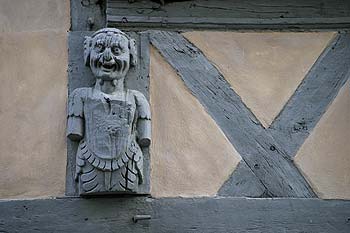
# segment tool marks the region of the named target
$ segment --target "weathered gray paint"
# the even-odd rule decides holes
[[[121,24],[110,23],[110,25],[126,27],[133,26],[130,30],[153,27],[172,28],[222,28],[252,29],[256,28],[263,29],[275,29],[340,28],[349,27],[350,3],[342,0],[333,1],[329,0],[295,2],[285,1],[281,2],[265,1],[262,5],[259,1],[241,2],[233,1],[199,0],[169,3],[164,6],[152,1],[137,1],[131,4],[126,1],[118,0],[106,0],[100,1],[88,0],[84,1],[71,1],[72,30],[93,30],[104,27],[106,18],[104,10],[107,9],[107,18],[122,22]],[[268,192],[253,172],[254,168],[249,167],[243,160],[240,165],[223,186],[220,191],[219,195],[248,196],[257,197],[275,194]],[[89,70],[72,62],[69,68],[70,76],[79,78],[69,80],[69,90],[84,86],[92,86],[93,78]],[[143,59],[146,63],[141,64],[140,76],[135,75],[136,69],[130,72],[138,79],[147,79],[146,82],[135,82],[126,85],[141,91],[148,97],[148,59]],[[74,173],[70,164],[75,163],[72,158],[68,158],[67,171],[67,195],[76,195],[75,184],[72,180]],[[285,156],[295,156],[289,148],[298,148],[305,138],[299,138],[299,144],[288,145],[282,143],[278,150]],[[82,48],[76,45],[82,42],[75,42],[75,45],[71,45],[69,55],[79,60]],[[272,134],[278,139],[282,135],[282,139],[287,136],[271,127]],[[76,146],[68,141],[68,154],[76,150]],[[148,45],[147,32],[139,42]],[[89,35],[89,32],[74,32],[80,34],[80,41],[84,35]],[[88,21],[89,17],[94,19],[94,25],[89,25]],[[145,53],[148,58],[148,49],[139,51]],[[84,79],[78,77],[82,72]],[[108,6],[105,8],[106,1]],[[296,106],[301,105],[297,102]]]
[[[83,31],[71,31],[68,35],[68,77],[69,81],[68,82],[68,92],[71,93],[75,89],[79,87],[88,87],[93,85],[95,80],[89,68],[85,66],[84,62],[82,61],[83,55],[83,50],[84,36],[90,36],[93,32]]]
[[[248,166],[267,189],[269,196],[288,197],[315,197],[314,193],[287,155],[280,148],[280,147],[272,137],[262,126],[256,118],[244,104],[241,99],[234,91],[229,84],[220,73],[205,57],[200,50],[190,43],[178,33],[159,31],[150,31],[150,37],[151,43],[159,50],[162,55],[177,72],[191,92],[193,93],[217,123],[242,157]]]
[[[267,190],[264,186],[247,165],[244,161],[241,161],[236,168],[227,181],[221,187],[217,194],[219,196],[242,197],[255,197],[253,198],[267,197],[268,195]]]
[[[350,17],[338,18],[323,18],[317,19],[313,18],[281,19],[273,19],[265,18],[261,19],[241,18],[201,18],[191,17],[185,18],[177,17],[175,18],[138,16],[113,16],[108,16],[108,26],[114,27],[127,28],[130,30],[137,29],[135,30],[144,29],[179,30],[183,31],[193,29],[208,30],[212,29],[219,30],[284,30],[292,31],[317,30],[334,30],[350,29]]]
[[[71,31],[94,31],[98,29],[102,28],[106,26],[106,0],[70,0],[71,23]]]
[[[80,232],[84,233],[95,232],[115,232],[132,233],[143,232],[157,233],[174,232],[178,233],[185,232],[217,233],[238,232],[306,232],[329,233],[333,232],[346,233],[350,231],[350,201],[309,199],[256,199],[234,198],[194,198],[184,199],[180,198],[166,199],[152,199],[144,197],[126,197],[122,198],[108,198],[86,199],[73,198],[40,200],[6,201],[0,202],[0,232],[16,232],[20,233],[47,232],[53,233],[62,232]],[[142,215],[152,218],[133,222],[133,218]]]
[[[318,59],[308,73],[293,95],[286,104],[281,112],[273,122],[268,130],[278,142],[286,152],[290,156],[294,157],[298,150],[327,109],[335,97],[337,96],[338,92],[348,79],[350,75],[350,33],[342,33],[337,35],[334,39]]]
[[[285,106],[281,112],[267,130],[272,134],[275,139],[281,145],[280,149],[286,151],[287,155],[294,157],[299,148],[304,142],[330,104],[337,95],[340,89],[349,77],[350,63],[350,35],[342,33],[336,36],[323,52],[296,91]],[[241,164],[234,172],[221,188],[218,194],[224,196],[244,196],[257,197],[251,192],[258,190],[254,185],[249,185],[238,188],[237,185],[243,183],[249,184],[248,174],[243,173],[246,171]],[[242,195],[236,191],[242,189]],[[249,188],[246,191],[245,187]]]
[[[92,34],[92,32],[86,31],[75,31],[68,34],[68,46],[69,50],[68,59],[68,95],[75,89],[81,87],[90,87],[94,85],[95,80],[89,68],[84,65],[83,58],[83,46],[84,36],[88,36]],[[126,84],[127,88],[140,91],[145,95],[148,100],[149,96],[149,50],[148,33],[140,33],[130,32],[129,35],[136,40],[136,44],[138,45],[138,63],[136,67],[130,69],[126,78]],[[75,165],[76,163],[75,159],[78,143],[72,141],[67,138],[67,162],[66,185],[66,196],[77,196],[78,194],[77,184],[74,179],[75,173]],[[144,157],[145,177],[149,177],[150,168],[149,153],[149,149],[147,148],[143,150]],[[149,193],[150,186],[149,179],[145,179],[145,183],[139,189],[144,193]]]
[[[149,28],[176,29],[194,28],[237,29],[320,29],[350,28],[350,2],[345,0],[326,0],[316,1],[312,0],[298,1],[293,0],[279,1],[270,0],[266,1],[252,0],[254,1],[229,1],[211,0],[175,1],[169,2],[165,1],[165,5],[152,1],[136,1],[131,4],[123,0],[107,0],[107,12],[106,14],[108,26]]]

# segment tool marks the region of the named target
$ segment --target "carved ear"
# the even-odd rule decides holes
[[[91,47],[92,38],[88,36],[85,36],[84,45],[84,62],[86,66],[89,66],[90,59],[90,55]]]
[[[136,43],[134,39],[130,39],[129,42],[130,59],[130,65],[132,66],[136,66],[137,62],[137,50]]]

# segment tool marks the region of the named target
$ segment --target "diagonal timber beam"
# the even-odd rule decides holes
[[[240,154],[248,167],[255,175],[268,191],[268,196],[281,197],[315,197],[314,193],[306,181],[294,165],[290,158],[281,148],[269,133],[262,126],[256,118],[244,104],[241,99],[234,91],[229,84],[220,73],[207,59],[199,49],[194,46],[178,33],[161,31],[150,31],[150,41],[175,70],[192,93],[206,109],[226,135],[226,136]]]
[[[267,130],[272,134],[276,141],[278,141],[287,155],[294,157],[299,149],[338,93],[340,89],[350,77],[350,47],[349,34],[338,34],[323,52],[292,96],[279,115]],[[257,185],[253,185],[246,166],[241,162],[227,181],[223,185],[217,194],[224,196],[238,196],[263,197],[267,194]]]
[[[271,125],[268,130],[289,156],[294,157],[300,147],[309,135],[338,93],[341,88],[346,82],[350,75],[350,33],[339,33],[323,52],[308,73],[303,81],[300,85]]]
[[[244,197],[261,198],[265,198],[270,196],[267,190],[264,185],[260,182],[252,171],[248,166],[244,160],[241,160],[240,162],[230,176],[221,187],[217,193],[218,196],[229,197]]]

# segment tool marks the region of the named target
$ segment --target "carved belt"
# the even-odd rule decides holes
[[[88,147],[84,139],[83,139],[80,144],[78,149],[77,160],[77,165],[81,167],[85,165],[84,164],[86,160],[94,167],[100,169],[104,171],[113,171],[117,170],[125,165],[129,160],[133,160],[134,162],[138,162],[141,158],[142,157],[142,153],[138,153],[140,152],[140,148],[136,145],[135,141],[132,141],[129,145],[126,151],[122,153],[121,157],[117,159],[116,158],[112,159],[104,159],[100,158],[93,153]]]

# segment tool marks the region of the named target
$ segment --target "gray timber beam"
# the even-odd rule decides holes
[[[257,198],[268,197],[268,193],[267,190],[247,165],[243,159],[237,166],[229,178],[222,186],[216,195],[222,196],[235,197],[248,197]]]
[[[70,0],[71,26],[71,31],[95,31],[106,26],[106,0]]]
[[[60,233],[74,232],[79,233],[106,233],[112,232],[135,233],[141,232],[160,233],[174,232],[178,233],[199,232],[203,233],[252,232],[290,232],[345,233],[350,232],[350,201],[310,199],[256,199],[234,198],[176,198],[154,199],[143,197],[125,197],[121,198],[106,198],[86,199],[76,198],[6,201],[0,202],[0,232],[33,233],[41,232]],[[135,217],[141,220],[134,221]]]
[[[275,139],[287,154],[294,157],[300,147],[304,142],[308,136],[334,99],[337,95],[340,89],[350,77],[350,33],[339,33],[333,40],[318,59],[308,73],[293,95],[289,100],[280,113],[268,129]]]
[[[273,136],[287,155],[294,157],[299,149],[333,100],[337,95],[339,90],[349,78],[350,62],[350,35],[341,33],[337,35],[320,56],[288,102],[269,128],[267,129]],[[252,179],[246,166],[242,162],[218,191],[218,195],[225,196],[236,196],[263,197],[267,194],[256,184],[252,185]]]
[[[220,127],[229,140],[240,154],[249,168],[266,188],[269,196],[278,197],[315,197],[314,193],[308,184],[290,159],[267,131],[262,126],[256,118],[244,104],[241,99],[234,91],[229,84],[215,67],[207,59],[200,50],[190,43],[181,35],[177,33],[162,31],[150,31],[150,41],[167,61],[173,67],[192,93],[199,101]]]
[[[262,0],[242,1],[226,0],[228,1],[216,0],[168,1],[163,5],[154,1],[137,0],[132,3],[122,0],[107,0],[106,9],[106,17],[107,25],[116,27],[143,28],[177,29],[181,30],[186,29],[257,29],[266,30],[264,29],[280,30],[331,29],[350,29],[350,1],[344,0],[303,0],[305,1],[292,0],[278,1],[272,0],[260,1]]]

